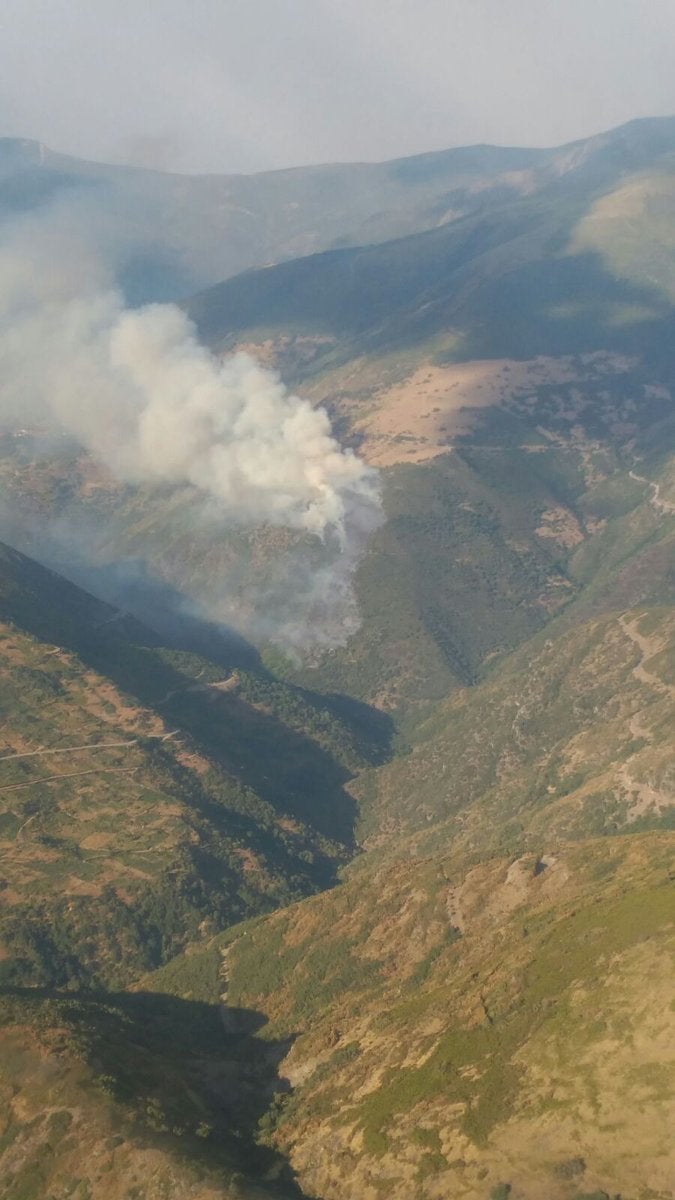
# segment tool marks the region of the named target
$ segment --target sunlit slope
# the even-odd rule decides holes
[[[302,676],[395,707],[438,696],[458,682],[477,678],[493,656],[508,650],[581,594],[606,609],[673,600],[669,562],[673,522],[672,457],[674,452],[671,270],[673,241],[672,164],[662,158],[654,170],[627,155],[617,177],[558,174],[543,191],[486,202],[484,209],[441,228],[381,245],[337,251],[242,276],[195,298],[190,309],[204,335],[223,351],[242,344],[276,365],[300,391],[328,408],[342,437],[384,471],[388,522],[375,538],[357,579],[365,625],[347,647]],[[388,596],[387,614],[376,610],[383,591]],[[621,163],[624,148],[618,140],[613,161]]]
[[[387,524],[372,540],[354,579],[364,624],[342,651],[312,654],[298,676],[298,664],[274,659],[308,688],[343,693],[392,708],[408,700],[442,697],[452,685],[474,679],[485,656],[521,641],[566,599],[572,588],[560,565],[566,549],[554,538],[539,534],[542,514],[557,509],[558,484],[550,485],[542,470],[523,475],[516,493],[506,471],[495,477],[494,465],[455,454],[440,457],[427,468],[417,465],[396,467],[383,481]],[[12,442],[0,463],[7,498],[6,509],[16,514],[11,530],[21,547],[59,562],[70,575],[85,569],[84,578],[120,603],[131,605],[152,624],[161,615],[153,594],[131,596],[129,565],[142,564],[147,578],[215,612],[225,611],[234,623],[273,634],[294,611],[294,579],[275,581],[278,561],[282,564],[289,537],[284,530],[233,531],[198,523],[191,516],[192,497],[178,490],[169,498],[165,489],[92,488],[90,462],[61,461],[54,453],[18,449]],[[258,594],[278,596],[278,603],[263,608],[264,622],[250,612]],[[359,719],[366,739],[380,736],[365,712]],[[83,527],[91,531],[83,541],[67,532]],[[561,455],[550,454],[552,473]],[[313,638],[309,612],[306,635]]]
[[[410,752],[352,784],[361,804],[361,834],[368,843],[385,847],[395,834],[417,831],[419,845],[427,850],[450,843],[458,856],[486,853],[568,839],[651,828],[672,828],[675,815],[675,608],[628,610],[574,624],[561,620],[510,656],[477,687],[458,690],[415,730]]]
[[[521,387],[504,382],[505,394],[499,404],[473,412],[474,428],[425,461],[395,464],[384,471],[387,524],[376,535],[356,577],[364,624],[345,649],[301,674],[304,681],[337,686],[395,707],[439,696],[458,682],[475,682],[503,655],[566,611],[571,624],[596,612],[673,603],[675,516],[673,403],[669,389],[649,381],[649,375],[638,369],[596,371],[590,363],[586,378],[531,380]]]
[[[519,1200],[567,1200],[596,1193],[671,1198],[675,1176],[671,1132],[675,1100],[672,1060],[673,836],[648,834],[553,846],[543,830],[538,851],[467,866],[446,855],[365,864],[341,888],[244,927],[227,953],[228,1003],[258,1009],[270,1020],[266,1035],[274,1040],[293,1035],[293,1047],[281,1067],[295,1090],[273,1108],[265,1124],[272,1143],[287,1152],[306,1190],[327,1198],[375,1197],[385,1184],[390,1197],[458,1195],[477,1200],[510,1193]],[[199,956],[184,965],[182,989],[199,969]]]
[[[147,630],[6,547],[0,561],[0,663],[2,673],[0,783],[3,890],[1,896],[2,979],[15,983],[100,983],[120,985],[176,952],[188,940],[326,885],[352,850],[354,806],[343,785],[372,751],[354,729],[304,694],[276,682],[263,671],[224,666],[160,644]]]

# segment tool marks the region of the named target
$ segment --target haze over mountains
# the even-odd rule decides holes
[[[118,240],[124,249],[120,274],[129,296],[136,301],[175,299],[248,269],[333,248],[376,243],[437,227],[523,195],[539,193],[562,183],[565,192],[607,190],[628,173],[672,165],[674,117],[640,120],[598,136],[552,150],[472,146],[381,163],[337,164],[234,176],[187,176],[87,162],[61,155],[36,142],[8,138],[0,139],[0,211],[5,221],[23,213],[75,202],[78,219],[91,220],[100,239]]]
[[[0,258],[14,287],[0,344],[6,369],[0,450],[1,779],[0,977],[2,981],[3,1199],[297,1196],[346,1200],[508,1200],[671,1200],[675,1194],[672,974],[675,633],[675,119],[660,117],[550,151],[470,147],[390,163],[324,166],[245,177],[183,177],[77,162],[29,142],[0,142]],[[119,469],[126,430],[141,428],[118,339],[62,338],[63,314],[113,288],[127,333],[174,322],[180,345],[159,337],[151,370],[160,415],[146,446],[162,442],[169,393],[185,447],[207,412],[216,415],[189,473]],[[213,443],[223,472],[237,421],[258,455],[264,424],[290,473],[268,487],[272,458],[261,460],[266,503],[257,507],[232,473],[226,505],[207,481]],[[255,402],[223,419],[239,371]],[[209,353],[189,341],[198,377],[185,368],[186,313]],[[59,430],[54,381],[79,415]],[[325,524],[306,518],[320,493]],[[21,282],[29,259],[37,282]]]

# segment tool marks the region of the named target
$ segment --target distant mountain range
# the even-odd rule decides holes
[[[551,150],[479,146],[459,148],[380,163],[335,164],[246,175],[187,176],[88,162],[59,154],[32,140],[0,138],[0,216],[4,221],[56,202],[76,205],[93,220],[100,234],[118,243],[121,279],[132,299],[175,299],[251,268],[269,265],[330,249],[378,243],[445,226],[489,212],[495,206],[562,190],[572,207],[576,198],[615,188],[625,175],[672,165],[675,143],[675,117],[634,121],[619,129]]]

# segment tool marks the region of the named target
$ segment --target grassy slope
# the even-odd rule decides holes
[[[609,225],[592,221],[599,205],[608,205],[629,185],[588,182],[571,189],[564,178],[532,196],[498,200],[452,224],[395,241],[307,257],[231,279],[193,298],[187,307],[206,341],[225,347],[238,340],[282,334],[322,335],[310,364],[299,364],[298,377],[311,379],[365,355],[376,358],[392,353],[454,361],[491,357],[529,358],[537,354],[575,354],[606,347],[639,352],[653,349],[670,329],[670,224],[652,221],[647,200],[672,184],[672,162],[667,161],[655,171],[638,174],[644,197],[639,223],[628,212]],[[648,267],[658,249],[664,263],[656,278]],[[637,249],[651,238],[649,255],[641,267]],[[621,250],[629,230],[631,252]]]
[[[376,772],[367,773],[352,785],[361,803],[361,833],[367,844],[386,845],[393,834],[418,831],[420,844],[428,849],[451,841],[458,857],[526,845],[537,848],[547,841],[672,825],[675,800],[673,710],[675,699],[675,608],[669,607],[602,616],[572,627],[563,619],[511,655],[478,687],[459,690],[414,731],[411,752]]]
[[[232,692],[209,691],[209,684],[223,678],[223,667],[161,645],[147,630],[30,560],[4,547],[0,551],[1,762],[0,1023],[0,1194],[4,1200],[40,1200],[49,1194],[88,1200],[257,1200],[299,1194],[282,1157],[255,1145],[256,1124],[278,1085],[275,1063],[286,1049],[259,1043],[257,1014],[242,1012],[236,1034],[225,1037],[217,1003],[178,1002],[149,990],[136,995],[115,991],[192,940],[196,945],[240,916],[268,910],[324,885],[349,850],[348,828],[321,833],[322,812],[338,822],[342,781],[362,758],[365,742],[306,697],[254,670],[231,672],[237,683]],[[86,747],[62,756],[8,757],[70,746]],[[164,704],[147,703],[174,689],[177,693]],[[297,808],[314,809],[315,826]],[[128,745],[94,749],[118,740]]]
[[[449,1194],[480,1200],[510,1192],[518,1200],[573,1200],[582,1195],[619,1193],[628,1200],[671,1200],[674,1166],[669,1132],[675,1112],[672,1063],[673,871],[673,730],[675,610],[671,606],[572,620],[572,609],[502,662],[481,685],[459,690],[415,731],[411,753],[358,780],[363,830],[372,848],[349,868],[341,887],[232,932],[192,956],[178,959],[153,977],[152,987],[189,999],[214,997],[227,981],[228,1003],[264,1013],[267,1037],[294,1041],[281,1069],[293,1085],[293,1094],[272,1104],[260,1125],[268,1140],[288,1155],[304,1187],[324,1197],[434,1199]],[[217,971],[222,950],[228,961],[223,979]]]
[[[591,610],[670,601],[675,597],[670,561],[673,514],[655,509],[649,485],[630,477],[633,466],[640,476],[662,482],[664,498],[672,495],[672,401],[639,364],[615,375],[591,361],[580,371],[581,382],[542,383],[510,392],[501,409],[486,409],[477,428],[457,441],[453,450],[426,463],[394,465],[384,473],[387,523],[375,536],[355,578],[364,625],[343,650],[316,656],[303,669],[287,664],[288,677],[315,691],[342,693],[401,710],[443,697],[453,686],[478,679],[488,662],[522,642],[576,598]],[[87,462],[80,456],[69,462],[65,484],[55,457],[7,438],[0,468],[7,490],[7,504],[20,513],[26,529],[14,526],[23,546],[35,545],[35,530],[50,530],[48,516],[54,513],[73,529],[97,513],[106,535],[91,538],[90,555],[101,562],[143,560],[150,575],[175,592],[215,603],[233,569],[244,591],[254,595],[276,550],[264,535],[194,535],[186,506],[167,505],[165,494],[150,490],[117,496],[104,487],[92,488]],[[114,591],[120,582],[102,570],[99,586]],[[384,732],[373,726],[366,735],[377,740]],[[52,556],[73,553],[57,544]]]
[[[265,1035],[276,1040],[292,1034],[295,1043],[282,1068],[294,1085],[294,1094],[271,1110],[265,1124],[274,1143],[287,1151],[304,1187],[326,1197],[436,1197],[449,1194],[484,1200],[508,1184],[517,1200],[564,1200],[601,1190],[627,1197],[672,1197],[673,1167],[670,1131],[673,1115],[671,970],[673,949],[672,835],[645,834],[555,847],[554,852],[491,860],[467,869],[445,854],[363,867],[339,889],[244,927],[228,953],[229,1003],[261,1010],[269,1020]],[[182,989],[199,970],[199,956],[168,984]]]
[[[385,473],[385,500],[389,521],[375,537],[356,578],[364,621],[362,628],[345,649],[298,675],[301,681],[325,688],[336,687],[404,710],[480,677],[497,655],[504,655],[569,607],[571,622],[590,614],[645,603],[672,603],[675,597],[672,563],[675,511],[672,400],[651,397],[643,372],[639,368],[623,377],[589,380],[588,384],[546,384],[525,395],[513,394],[501,409],[486,409],[475,431],[456,442],[453,452],[424,463],[390,467]],[[659,483],[667,507],[655,508],[648,478]],[[390,597],[385,610],[378,600],[383,593]],[[642,481],[630,477],[633,464]]]
[[[389,825],[402,839],[357,861],[343,886],[241,927],[227,957],[230,1044],[222,1045],[215,1006],[221,989],[220,954],[233,935],[208,936],[143,982],[141,997],[7,993],[3,1003],[7,1200],[38,1200],[47,1184],[87,1196],[200,1195],[189,1163],[209,1144],[217,1170],[284,1168],[281,1158],[259,1161],[252,1146],[256,1122],[294,1164],[305,1187],[329,1197],[495,1200],[571,1200],[603,1190],[634,1200],[670,1200],[673,1193],[671,1048],[672,840],[654,806],[672,798],[672,567],[672,514],[655,503],[673,496],[672,435],[664,401],[649,400],[641,368],[607,397],[594,385],[581,421],[569,389],[547,389],[488,419],[478,435],[432,467],[395,469],[390,476],[391,522],[362,570],[362,595],[373,598],[360,652],[310,676],[328,690],[335,679],[357,694],[424,700],[477,676],[551,615],[556,621],[473,690],[462,689],[416,730],[410,756],[360,787],[364,827],[373,838]],[[178,846],[204,784],[195,755],[211,763],[220,802],[248,820],[235,884],[285,849],[301,894],[342,856],[353,819],[343,788],[349,773],[382,751],[312,697],[241,669],[235,695],[179,695],[170,716],[191,759],[189,797],[175,779],[174,742],[133,748],[136,779],[153,788],[152,817],[169,801],[161,834]],[[445,246],[468,325],[441,353],[527,353],[597,344],[628,317],[628,344],[643,350],[659,344],[669,299],[632,278],[620,285],[595,259],[553,254],[543,275],[532,263],[546,238],[579,217],[579,195],[570,195],[555,231],[546,196],[529,209],[511,204],[503,220],[399,245],[396,271],[403,284],[392,318],[344,340],[344,355],[407,341],[414,357],[451,311],[447,292],[429,315],[415,316],[415,253],[427,272]],[[86,630],[109,615],[69,593],[67,622],[41,601],[37,569],[21,560],[21,587],[4,595],[5,617],[29,616],[29,630],[7,628],[8,676],[21,729],[34,745],[61,732],[65,713],[99,739],[109,729],[153,733],[158,690],[223,677],[196,658],[140,644],[138,629],[105,645]],[[83,856],[61,845],[65,792],[27,818],[29,885],[51,896],[46,862],[81,873]],[[554,501],[583,532],[574,548],[536,531]],[[391,282],[370,252],[338,260],[371,279],[370,315]],[[210,808],[198,831],[220,866],[233,847],[224,847],[222,814]],[[330,754],[307,768],[307,738],[285,758],[289,725]],[[271,1101],[286,1040],[293,1096]],[[494,243],[467,274],[466,234]],[[177,913],[181,933],[212,912],[198,903]],[[292,897],[288,874],[271,875],[271,903]],[[147,812],[136,789],[123,798],[148,835]],[[244,1123],[233,1129],[227,1107],[246,1095]],[[310,798],[322,792],[321,829],[307,819]],[[276,757],[273,787],[265,790],[264,746]],[[315,379],[341,365],[335,358],[309,365]],[[384,619],[374,612],[385,579],[390,603]],[[269,1069],[263,1079],[241,1071],[252,1059]],[[527,451],[543,418],[545,450]],[[571,600],[564,613],[552,599],[560,587]],[[78,817],[89,816],[89,796],[80,794]],[[68,1139],[72,1121],[87,1161]],[[589,304],[568,309],[581,287]],[[614,610],[639,606],[620,623]],[[319,315],[333,303],[317,292]],[[660,485],[635,481],[629,468]]]

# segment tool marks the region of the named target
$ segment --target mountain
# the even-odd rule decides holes
[[[235,1007],[255,1008],[266,1020],[265,1037],[290,1044],[278,1070],[291,1089],[278,1095],[260,1124],[269,1144],[288,1157],[305,1191],[325,1197],[376,1197],[384,1182],[390,1197],[463,1195],[473,1200],[638,1196],[672,1197],[673,1163],[669,1132],[675,1108],[671,1010],[675,860],[674,805],[675,608],[623,612],[576,623],[566,614],[503,661],[482,684],[457,691],[416,729],[412,749],[350,785],[359,802],[359,836],[367,851],[349,867],[337,889],[229,932],[191,959],[182,958],[155,977],[157,987],[188,998],[214,953],[225,955],[221,973],[210,987]]]
[[[373,773],[365,772],[353,786],[360,805],[359,839],[367,846],[384,851],[393,840],[411,833],[418,853],[428,853],[450,845],[459,862],[478,854],[535,849],[545,842],[673,828],[675,797],[672,718],[675,701],[675,608],[671,606],[599,617],[573,626],[562,619],[510,656],[477,687],[457,691],[414,731],[410,752]]]
[[[341,246],[364,245],[447,226],[504,202],[543,192],[559,180],[574,194],[579,187],[602,187],[672,156],[675,119],[663,118],[630,123],[620,129],[549,151],[487,146],[463,147],[381,163],[331,164],[244,175],[184,176],[142,169],[89,162],[56,153],[36,141],[0,138],[0,220],[8,221],[26,212],[38,212],[49,204],[87,216],[102,239],[118,244],[121,280],[132,300],[174,299],[245,270]]]
[[[439,379],[436,398],[408,391],[406,413],[433,414],[433,399],[473,400],[480,385],[488,405],[458,414],[469,423],[454,433],[452,423],[439,450],[414,462],[394,462],[382,470],[386,524],[374,536],[355,576],[362,624],[344,648],[312,655],[300,665],[275,654],[267,660],[300,686],[329,695],[343,693],[395,713],[399,722],[424,714],[427,703],[443,698],[451,688],[475,682],[502,656],[569,609],[570,617],[673,602],[674,458],[672,399],[665,373],[642,361],[600,352],[584,357],[474,364],[460,384],[458,366]],[[273,576],[279,538],[264,530],[250,534],[205,530],[196,536],[183,495],[177,493],[169,505],[163,488],[121,489],[79,452],[60,456],[30,433],[4,439],[0,470],[6,494],[1,523],[6,538],[146,621],[156,622],[167,594],[216,605],[224,579],[235,577],[243,595],[255,596]],[[397,434],[383,436],[384,445],[405,455],[410,442]]]
[[[300,1195],[284,1157],[257,1144],[257,1125],[279,1086],[275,1064],[286,1050],[259,1038],[260,1016],[242,1009],[237,1030],[226,1037],[218,1004],[200,996],[175,1001],[160,990],[122,991],[187,945],[193,952],[239,918],[270,910],[332,883],[337,867],[353,854],[353,801],[343,787],[352,773],[383,750],[347,713],[332,712],[310,695],[276,681],[238,645],[201,630],[214,658],[183,650],[18,552],[0,545],[0,1144],[0,1195],[7,1200],[37,1200],[46,1195],[151,1200],[289,1200]]]
[[[673,882],[675,878],[674,787],[675,607],[644,608],[574,620],[573,607],[502,660],[478,685],[457,690],[413,730],[411,749],[349,785],[359,804],[358,836],[365,852],[348,867],[338,887],[270,916],[248,922],[152,976],[156,988],[187,1000],[210,977],[206,995],[261,1013],[272,1044],[289,1041],[278,1072],[291,1088],[281,1089],[259,1124],[268,1144],[288,1158],[306,1192],[324,1197],[375,1197],[384,1184],[390,1197],[464,1195],[471,1200],[524,1200],[654,1196],[670,1200],[674,1175],[670,1129],[675,1109],[672,1051]]]
[[[281,369],[284,379],[329,412],[340,438],[382,469],[386,524],[374,536],[355,578],[363,625],[344,647],[313,655],[299,666],[258,641],[274,670],[306,688],[356,697],[409,721],[453,688],[479,679],[494,662],[571,606],[587,613],[672,602],[673,461],[672,270],[675,123],[667,119],[638,122],[563,150],[531,152],[540,172],[530,187],[507,191],[476,190],[482,207],[426,232],[355,249],[334,250],[239,276],[195,297],[187,308],[218,353],[242,346]],[[0,466],[6,497],[0,531],[9,540],[152,624],[162,588],[207,609],[219,608],[222,578],[236,577],[242,600],[232,619],[248,622],[253,598],[269,589],[281,543],[269,531],[193,533],[180,492],[168,503],[163,488],[117,486],[75,447],[56,448],[30,429],[4,436]],[[446,180],[446,170],[479,171],[524,152],[473,148],[410,161],[401,178]]]
[[[16,549],[0,547],[0,1139],[2,1200],[71,1196],[79,1200],[442,1200],[675,1200],[672,968],[675,722],[675,373],[672,359],[675,121],[640,122],[558,151],[469,148],[387,165],[315,168],[227,182],[241,202],[246,187],[260,252],[282,260],[291,226],[307,235],[303,253],[339,238],[369,240],[240,274],[186,303],[216,354],[247,348],[330,414],[339,437],[380,468],[386,519],[369,542],[354,576],[363,624],[344,644],[293,655],[261,632],[254,646],[241,636],[259,594],[284,604],[276,573],[291,532],[267,527],[240,531],[193,519],[199,489],[119,482],[69,438],[48,437],[36,422],[2,430],[0,531]],[[66,189],[90,172],[92,195],[143,195],[149,222],[169,177],[61,161],[35,145],[6,145],[8,188]],[[208,238],[223,228],[197,197],[221,198],[222,179],[176,182],[162,237],[189,246],[180,205]],[[238,596],[230,624],[205,622],[223,589]],[[306,207],[283,215],[295,188],[306,187]]]
[[[301,331],[339,340],[339,347],[321,345],[313,371],[354,359],[358,352],[385,355],[393,350],[417,352],[419,344],[441,337],[445,340],[432,348],[442,361],[596,350],[598,335],[615,339],[644,338],[648,330],[633,329],[663,318],[672,283],[672,205],[675,158],[675,121],[635,122],[608,135],[556,151],[544,151],[549,167],[529,188],[484,197],[480,210],[463,212],[451,221],[380,245],[369,244],[305,257],[225,282],[189,303],[204,336],[212,340],[261,330],[291,334]]]
[[[439,228],[382,244],[315,255],[241,276],[193,298],[188,307],[202,334],[218,351],[246,348],[278,367],[291,385],[328,409],[343,438],[385,472],[385,501],[390,520],[373,543],[358,580],[365,625],[347,651],[318,667],[324,683],[396,705],[440,693],[454,680],[474,679],[493,656],[513,646],[577,595],[610,540],[632,523],[625,510],[643,500],[661,528],[672,528],[673,495],[654,507],[649,489],[672,489],[673,415],[673,246],[675,183],[672,123],[637,123],[583,146],[539,190],[486,200],[483,209]],[[383,587],[391,598],[385,630],[376,609]],[[626,607],[640,599],[639,586],[619,602]],[[428,684],[411,677],[411,658]]]
[[[121,991],[109,971],[107,989],[69,987],[3,985],[0,1018],[3,1079],[6,1084],[3,1183],[8,1200],[67,1187],[98,1195],[154,1197],[362,1196],[427,1197],[460,1190],[469,1200],[512,1195],[520,1200],[577,1200],[581,1195],[672,1198],[671,978],[673,897],[672,771],[673,609],[659,608],[573,622],[567,613],[499,664],[483,684],[455,692],[417,731],[411,751],[348,785],[360,801],[360,836],[367,846],[337,887],[220,933],[205,921],[184,952]],[[77,630],[81,646],[97,646],[110,610],[21,557],[5,552],[4,575],[16,581],[4,591],[32,628],[57,617],[63,643]],[[105,796],[84,798],[88,829],[100,825]],[[5,641],[12,677],[21,640],[14,625]],[[33,737],[48,707],[26,696]],[[153,841],[162,800],[155,790],[145,842]],[[120,617],[107,627],[133,636],[137,655],[141,631]],[[37,658],[55,648],[32,637],[32,686]],[[126,938],[124,966],[141,967]],[[80,721],[83,705],[68,699],[67,710]],[[42,970],[60,968],[52,947]],[[52,845],[33,829],[41,856]],[[119,659],[122,637],[104,651]],[[85,694],[97,695],[90,669]],[[64,625],[66,604],[76,622]],[[189,913],[179,919],[190,936]]]

